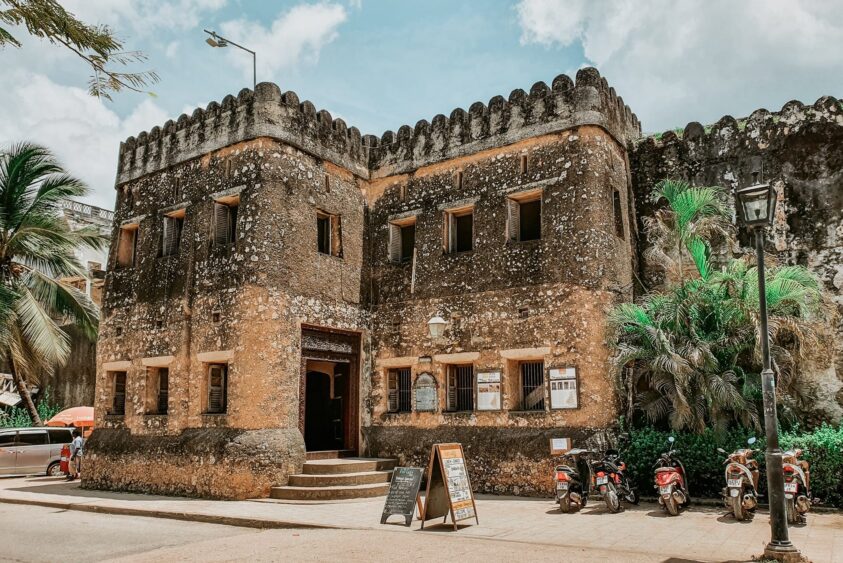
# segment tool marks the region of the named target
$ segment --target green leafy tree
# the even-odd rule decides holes
[[[41,425],[42,421],[29,393],[27,383],[36,381],[39,373],[47,372],[65,363],[70,352],[69,336],[60,326],[66,323],[75,324],[88,338],[96,339],[98,324],[98,310],[86,294],[63,282],[62,278],[85,276],[85,270],[74,254],[79,247],[102,249],[108,242],[94,227],[71,230],[62,213],[62,200],[83,196],[88,192],[83,182],[66,173],[46,148],[22,142],[0,153],[0,352],[12,373],[16,387],[34,424]]]
[[[100,25],[89,25],[79,20],[54,0],[0,0],[0,24],[24,27],[29,34],[67,48],[85,61],[95,71],[89,82],[89,94],[111,100],[110,94],[126,89],[142,93],[148,85],[158,82],[159,78],[155,71],[126,72],[116,69],[147,60],[141,51],[125,51],[122,43],[108,26]],[[0,47],[8,45],[21,48],[21,42],[6,28],[0,25]]]
[[[686,183],[666,181],[656,187],[652,197],[665,203],[646,223],[648,237],[654,245],[646,251],[667,273],[668,282],[660,290],[649,293],[638,303],[621,304],[609,314],[615,332],[613,365],[619,386],[629,401],[630,419],[637,408],[652,422],[666,421],[672,429],[702,432],[708,427],[725,428],[735,423],[749,427],[758,427],[758,381],[751,375],[760,372],[757,270],[746,258],[730,259],[719,272],[711,264],[711,241],[721,237],[731,243],[724,189],[693,187]],[[802,266],[772,267],[767,270],[767,297],[770,320],[771,352],[781,394],[799,398],[798,375],[809,351],[816,347],[823,309],[823,298],[818,280]]]

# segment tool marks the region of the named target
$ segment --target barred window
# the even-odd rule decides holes
[[[520,409],[526,411],[543,411],[545,408],[544,365],[542,361],[527,361],[520,364],[521,394],[521,402]]]
[[[473,365],[452,365],[448,367],[448,410],[453,412],[462,411],[474,411],[474,386],[475,386]]]
[[[394,413],[411,412],[411,395],[412,391],[411,380],[411,372],[410,368],[401,368],[388,371],[388,411]]]

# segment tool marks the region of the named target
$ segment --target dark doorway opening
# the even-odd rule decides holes
[[[303,330],[302,362],[300,396],[300,429],[304,437],[307,452],[332,450],[357,453],[359,428],[357,387],[359,348],[359,335],[307,328]]]

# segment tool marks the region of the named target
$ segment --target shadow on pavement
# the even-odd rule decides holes
[[[186,497],[163,496],[134,493],[82,489],[79,481],[67,482],[62,478],[33,478],[25,480],[30,486],[9,487],[4,490],[19,492],[76,497],[80,498],[92,498],[113,500],[138,501],[171,500],[188,501],[198,500]]]

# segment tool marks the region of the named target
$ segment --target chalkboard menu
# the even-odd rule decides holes
[[[436,382],[432,375],[428,373],[422,373],[416,379],[414,387],[415,401],[415,412],[435,412],[438,404]]]
[[[389,516],[394,515],[404,516],[406,526],[410,526],[414,515],[420,486],[423,473],[423,469],[410,467],[398,467],[393,472],[390,487],[381,518],[380,524],[385,524]]]
[[[443,516],[443,524],[447,519],[447,515],[451,515],[452,522],[455,530],[459,521],[473,518],[479,523],[469,477],[465,463],[463,451],[461,444],[433,444],[430,460],[428,467],[428,479],[424,507],[422,513],[422,529],[427,520]]]

